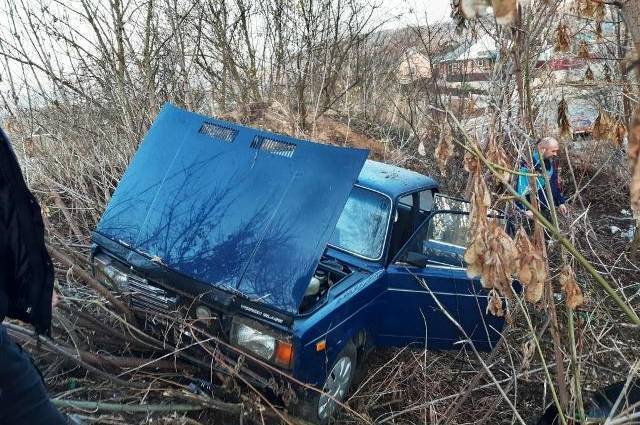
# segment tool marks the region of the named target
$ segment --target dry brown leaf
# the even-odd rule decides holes
[[[523,370],[527,370],[529,368],[531,360],[532,360],[535,353],[535,347],[536,347],[534,338],[527,341],[527,342],[523,343],[522,354],[522,360],[521,367]]]
[[[567,305],[570,309],[574,310],[584,303],[584,298],[581,290],[576,281],[574,272],[570,265],[565,265],[562,270],[560,276],[560,282],[562,289],[565,293]]]
[[[587,66],[587,70],[586,68],[584,79],[587,81],[593,81],[594,79],[594,74],[590,66]]]
[[[618,146],[622,145],[624,138],[626,135],[626,128],[622,122],[618,119],[614,118],[608,113],[606,111],[600,110],[600,112],[594,123],[592,134],[593,138],[597,140],[602,140]]]
[[[593,16],[598,22],[598,24],[601,24],[601,22],[605,17],[605,1],[601,0],[596,1],[592,0],[592,2],[594,5],[594,11]]]
[[[545,261],[541,247],[531,242],[523,228],[521,227],[516,234],[515,239],[515,244],[518,252],[516,266],[519,281],[525,289],[525,296],[528,302],[537,303],[542,297],[542,292],[546,278],[546,266]]]
[[[563,96],[558,105],[557,118],[557,123],[559,130],[559,135],[560,139],[565,139],[570,138],[572,134],[572,130],[568,118],[568,106],[566,101]]]
[[[594,139],[601,140],[606,139],[607,135],[610,130],[610,117],[607,112],[600,109],[599,113],[594,123],[592,131],[592,135]]]
[[[601,21],[597,21],[595,25],[595,32],[597,41],[602,41],[603,39],[603,34],[602,23]]]
[[[612,82],[611,69],[608,64],[604,64],[603,68],[604,80],[607,82]]]
[[[480,267],[481,270],[480,277],[481,282],[484,287],[498,290],[500,294],[509,298],[513,298],[512,281],[512,276],[515,271],[515,267],[517,258],[517,252],[514,242],[504,230],[498,220],[491,219],[488,224],[487,230],[484,235],[485,237],[486,250],[483,254],[483,262]]]
[[[620,146],[623,144],[625,136],[626,136],[627,132],[625,125],[619,120],[617,120],[615,143],[616,145]]]
[[[530,267],[529,256],[533,251],[533,247],[523,227],[520,227],[515,236],[515,243],[518,250],[518,276],[520,283],[524,286],[530,284],[533,275]]]
[[[472,188],[469,235],[470,235],[468,245],[464,255],[464,259],[468,265],[467,274],[471,278],[483,275],[483,266],[485,262],[484,255],[488,252],[487,239],[488,224],[487,215],[487,198],[490,203],[490,198],[486,185],[480,175],[479,164],[478,167],[473,173],[473,184]],[[467,159],[465,154],[465,169]]]
[[[581,15],[589,18],[594,17],[596,10],[596,2],[593,0],[577,0],[577,10]]]
[[[510,298],[514,296],[512,286],[512,277],[514,273],[518,252],[514,242],[505,231],[499,219],[489,219],[488,215],[491,199],[489,191],[478,166],[472,174],[472,187],[469,236],[464,258],[467,264],[467,276],[472,277],[479,277],[484,288],[497,290],[503,296]]]
[[[496,21],[500,25],[510,25],[514,20],[517,13],[517,0],[491,0],[491,4],[493,8]]]
[[[554,47],[556,52],[568,52],[570,48],[570,44],[571,38],[569,29],[565,22],[561,21],[557,27],[555,31],[555,42]]]
[[[484,16],[487,14],[487,10],[490,5],[489,0],[461,0],[459,4],[459,9],[461,13],[464,18],[469,19],[473,19],[477,16]]]
[[[537,270],[537,275],[535,279],[533,279],[530,285],[526,287],[525,294],[526,300],[531,303],[536,303],[540,301],[542,297],[544,286],[544,279],[547,274]]]
[[[502,307],[502,301],[497,291],[493,289],[489,292],[489,296],[488,301],[486,312],[494,315],[495,316],[500,317],[504,316],[504,311]]]
[[[640,159],[637,159],[635,164],[632,169],[632,176],[630,184],[630,205],[636,216],[640,216]]]
[[[495,137],[491,137],[489,144],[489,148],[487,154],[487,159],[492,163],[499,166],[501,169],[498,170],[498,174],[497,176],[498,180],[504,183],[508,182],[510,175],[509,171],[510,167],[508,162],[508,158],[502,146],[497,141]]]
[[[584,59],[590,59],[591,57],[588,45],[585,41],[581,41],[578,48],[578,57]]]
[[[435,155],[438,165],[439,169],[443,176],[446,176],[446,166],[449,160],[453,155],[454,151],[454,147],[453,138],[449,127],[446,123],[440,133],[440,140],[437,146],[435,151]]]
[[[635,111],[633,117],[631,121],[631,125],[629,131],[629,136],[627,152],[629,160],[631,165],[634,166],[640,157],[640,106]]]
[[[490,193],[487,187],[485,182],[478,173],[477,177],[475,180],[475,186],[474,199],[475,203],[474,207],[478,209],[478,214],[481,210],[485,216],[487,212],[487,209],[491,203]]]
[[[475,174],[480,172],[480,160],[474,155],[467,151],[466,151],[463,159],[464,169],[471,174]]]

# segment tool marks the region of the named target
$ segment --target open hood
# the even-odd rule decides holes
[[[151,127],[121,180],[97,227],[98,233],[143,254],[188,277],[241,294],[251,299],[289,313],[296,313],[307,286],[367,156],[367,150],[348,149],[298,140],[237,125],[188,112],[166,103]]]

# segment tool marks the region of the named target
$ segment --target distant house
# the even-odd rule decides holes
[[[402,85],[422,80],[427,80],[432,77],[431,68],[431,64],[427,56],[411,48],[406,54],[405,57],[398,67],[398,80]]]
[[[490,35],[484,35],[475,40],[466,40],[460,44],[457,48],[437,59],[438,67],[438,74],[440,78],[448,82],[462,82],[485,81],[489,79],[495,62],[497,57],[497,51],[495,41]]]
[[[409,50],[398,67],[398,81],[404,85],[434,78],[441,81],[450,82],[463,82],[485,81],[489,79],[497,56],[495,41],[488,35],[484,35],[475,40],[466,40],[449,46],[447,51],[433,57],[432,62],[423,53],[413,50]]]

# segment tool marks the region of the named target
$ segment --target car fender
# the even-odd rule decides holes
[[[374,306],[380,301],[380,297],[384,292],[383,281],[384,270],[380,269],[345,288],[336,288],[333,294],[329,294],[328,302],[308,317],[296,319],[294,326],[294,337],[299,348],[294,365],[294,375],[305,382],[315,385],[321,385],[336,357],[348,342],[354,340],[361,331],[370,336],[375,335],[378,318],[371,314],[375,310]]]

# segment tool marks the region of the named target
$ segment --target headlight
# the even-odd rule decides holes
[[[128,276],[114,268],[111,279],[116,285],[120,291],[127,291],[128,289]]]
[[[238,345],[243,347],[263,358],[268,360],[272,358],[275,350],[275,345],[276,341],[274,337],[263,333],[244,324],[238,323],[235,330],[235,341]]]
[[[116,286],[117,289],[123,292],[128,291],[128,276],[111,264],[111,259],[107,256],[99,254],[95,257],[96,275],[96,279],[105,281]]]
[[[291,367],[293,359],[293,348],[291,343],[279,340],[275,337],[269,334],[254,328],[244,323],[234,321],[232,331],[232,342],[239,346],[264,359],[288,368]]]

